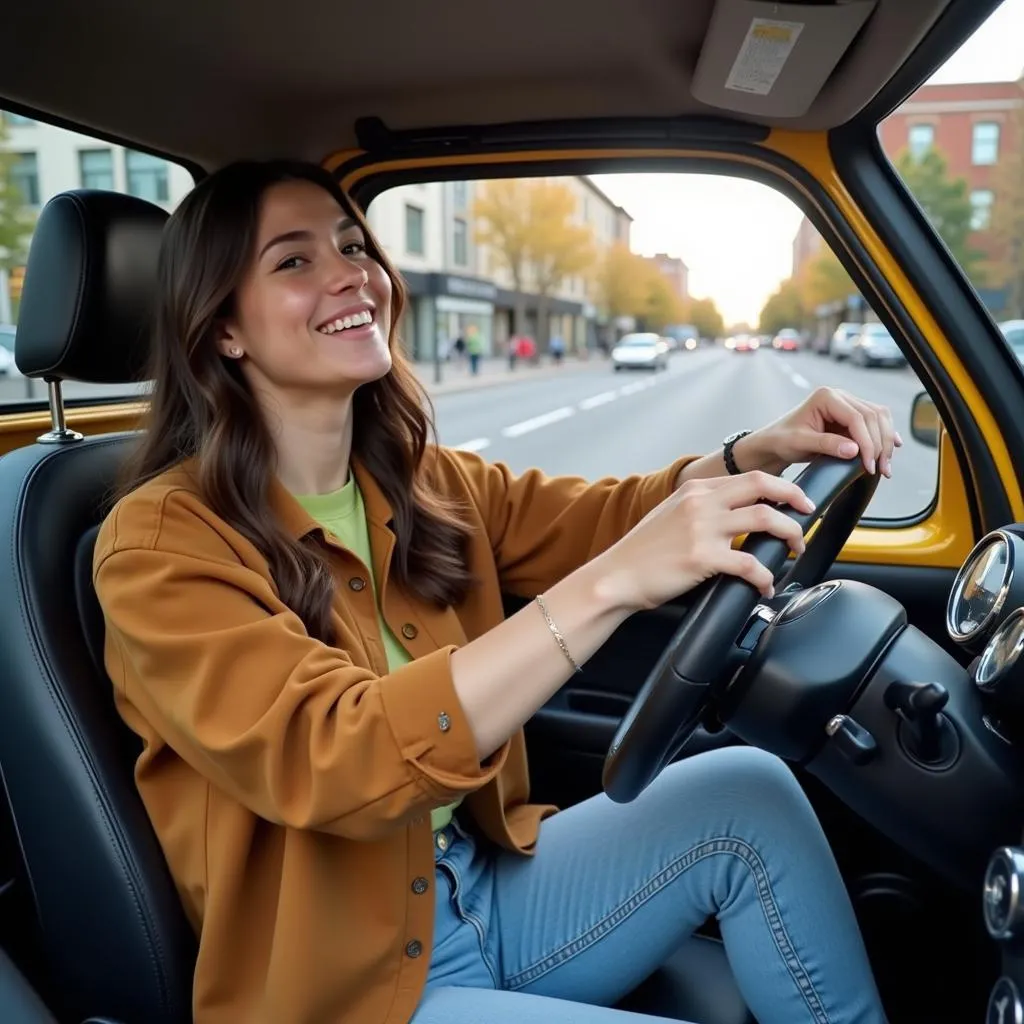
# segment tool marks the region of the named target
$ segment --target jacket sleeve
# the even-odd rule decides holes
[[[323,831],[354,839],[375,839],[408,820],[481,787],[498,773],[508,753],[507,743],[481,767],[470,730],[452,684],[449,646],[416,660],[383,677],[354,664],[345,651],[311,638],[297,615],[282,604],[269,580],[246,566],[222,536],[194,512],[170,500],[160,512],[159,525],[146,542],[123,546],[115,525],[97,547],[94,584],[106,619],[108,671],[126,698],[174,751],[197,771],[260,817],[288,827]]]
[[[503,463],[492,464],[469,452],[445,450],[444,457],[451,460],[469,488],[488,534],[503,591],[532,598],[616,543],[672,492],[679,472],[698,456],[684,456],[665,469],[646,475],[635,475],[622,479],[606,478],[592,483],[574,476],[548,476],[536,468],[517,476]]]

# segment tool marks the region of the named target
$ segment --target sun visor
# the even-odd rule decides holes
[[[717,0],[691,84],[692,95],[703,104],[737,113],[769,118],[795,118],[805,114],[875,7],[878,0],[840,0],[818,3],[777,3],[764,0]]]

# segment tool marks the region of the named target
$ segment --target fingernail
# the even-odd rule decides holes
[[[843,442],[839,448],[839,454],[844,457],[852,457],[858,453],[858,446],[853,442]]]
[[[898,446],[903,446],[904,442],[902,436],[897,432],[895,435],[895,441]]]
[[[871,475],[876,474],[876,462],[873,458],[868,460],[868,470]]]

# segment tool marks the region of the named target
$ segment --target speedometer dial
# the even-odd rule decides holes
[[[954,582],[947,609],[947,629],[952,639],[959,642],[967,642],[980,637],[995,623],[1005,603],[1012,572],[1012,538],[998,531],[981,540],[968,558]]]

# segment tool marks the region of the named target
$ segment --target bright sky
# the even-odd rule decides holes
[[[595,182],[633,217],[632,248],[646,255],[662,252],[681,257],[690,269],[690,292],[696,297],[713,297],[727,324],[747,321],[754,326],[766,299],[791,272],[792,242],[802,215],[788,199],[760,184],[721,176],[691,175],[624,174],[593,176]],[[1014,80],[1024,71],[1024,0],[1004,0],[1003,4],[932,79],[936,83]]]

